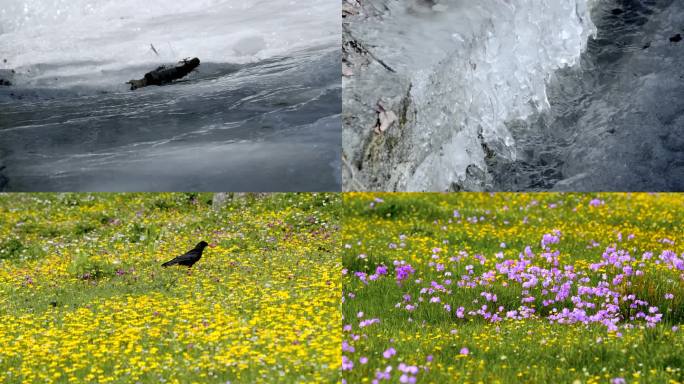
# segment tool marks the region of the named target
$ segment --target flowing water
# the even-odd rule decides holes
[[[606,0],[598,3],[592,16],[598,29],[597,37],[591,38],[578,66],[557,71],[546,85],[551,108],[524,120],[508,122],[515,142],[516,161],[495,159],[489,164],[497,190],[575,190],[684,191],[684,64],[684,42],[678,41],[677,35],[684,35],[684,2],[670,0]]]
[[[335,190],[340,189],[340,124],[341,102],[339,35],[339,7],[316,1],[303,2],[299,8],[278,0],[261,0],[246,4],[232,0],[202,0],[198,4],[122,1],[0,0],[0,71],[14,83],[12,87],[0,87],[0,164],[8,181],[5,190],[106,191],[137,190],[226,190],[236,191]],[[196,56],[203,60],[199,68],[184,79],[163,87],[152,86],[131,92],[125,84],[162,64],[173,64],[177,59]]]

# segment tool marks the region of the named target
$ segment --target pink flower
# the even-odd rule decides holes
[[[385,359],[389,359],[390,358],[396,354],[396,350],[392,347],[390,347],[390,348],[383,352],[383,356]]]
[[[460,355],[462,355],[467,356],[469,353],[469,349],[466,347],[462,347],[460,351]]]
[[[606,203],[602,200],[595,198],[590,201],[589,206],[594,207],[600,206],[605,204]]]
[[[352,361],[347,358],[347,357],[343,355],[342,358],[342,370],[352,370],[354,365]]]
[[[396,278],[397,282],[400,282],[409,278],[409,276],[413,274],[415,271],[412,266],[407,264],[408,265],[400,265],[395,268]]]

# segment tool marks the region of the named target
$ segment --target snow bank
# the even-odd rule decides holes
[[[335,47],[339,45],[340,27],[340,6],[338,2],[326,0],[303,0],[297,1],[275,0],[192,0],[0,0],[0,68],[33,69],[34,76],[92,75],[102,71],[114,71],[126,67],[174,61],[184,57],[199,57],[204,62],[217,62],[244,63],[324,46]],[[160,56],[156,56],[150,47],[152,43]]]

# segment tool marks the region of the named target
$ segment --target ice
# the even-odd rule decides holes
[[[435,130],[442,129],[465,132],[469,140],[464,140],[462,133],[447,140],[445,147],[472,153],[475,158],[466,158],[448,153],[429,153],[426,163],[441,162],[441,167],[419,167],[411,180],[411,189],[443,190],[449,188],[451,182],[441,177],[439,183],[432,172],[442,173],[444,169],[458,170],[458,176],[462,179],[469,164],[481,164],[484,157],[476,145],[469,152],[449,141],[465,142],[472,141],[480,134],[489,145],[495,147],[499,155],[517,156],[514,152],[507,153],[513,144],[512,139],[504,124],[508,120],[528,117],[535,109],[549,107],[544,85],[549,75],[559,67],[575,64],[586,45],[588,36],[595,31],[584,0],[557,0],[547,1],[513,0],[506,2],[499,0],[474,2],[467,1],[449,2],[449,9],[442,14],[432,15],[435,20],[415,26],[421,33],[420,39],[431,44],[422,44],[415,62],[408,69],[417,73],[413,94],[419,104],[418,111],[432,117],[419,121],[419,131],[425,132],[426,139],[433,136]],[[439,67],[433,76],[426,76],[422,68]],[[437,36],[451,36],[455,33],[459,38],[440,40]],[[426,58],[439,61],[435,63],[426,62]],[[407,47],[406,55],[412,55],[411,49]]]
[[[304,0],[296,1],[274,0],[193,0],[0,0],[0,67],[17,69],[19,81],[33,82],[44,79],[77,77],[81,81],[97,81],[102,73],[115,73],[123,68],[148,66],[177,61],[185,57],[198,57],[204,62],[229,63],[247,63],[327,46],[339,49],[340,24],[330,21],[339,19],[340,3],[326,0]],[[125,78],[122,73],[109,78],[117,82]],[[58,81],[56,85],[74,85]],[[158,57],[151,48],[151,44],[158,51]]]
[[[471,166],[484,170],[486,151],[494,151],[499,156],[515,159],[514,142],[504,123],[509,120],[522,119],[541,109],[547,108],[546,82],[556,69],[576,64],[586,47],[588,38],[597,31],[590,16],[593,0],[442,0],[432,7],[427,1],[405,0],[401,1],[378,1],[388,9],[379,20],[352,23],[351,30],[399,76],[408,78],[411,84],[410,99],[416,114],[414,125],[408,128],[413,153],[407,158],[394,160],[404,165],[410,163],[409,171],[402,167],[403,175],[391,175],[397,186],[412,190],[447,190],[464,181]],[[350,81],[348,97],[372,80],[362,73]],[[346,147],[345,152],[349,158],[359,158],[352,153],[360,149]],[[379,189],[388,188],[378,184]]]

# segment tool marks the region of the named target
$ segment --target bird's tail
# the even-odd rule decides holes
[[[161,265],[162,267],[166,267],[171,266],[177,264],[177,262],[173,260],[171,261],[166,262]]]

